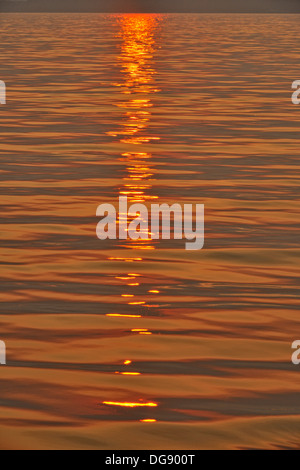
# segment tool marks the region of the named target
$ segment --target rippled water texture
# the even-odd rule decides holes
[[[291,83],[299,77],[299,15],[141,15],[3,14],[0,19],[1,78],[7,84],[7,106],[0,106],[1,248],[1,296],[0,337],[7,345],[7,366],[0,366],[0,448],[92,448],[113,449],[290,448],[299,446],[300,419],[299,368],[291,363],[291,343],[300,337],[298,284],[299,266],[299,108],[291,104]],[[118,196],[126,194],[130,201],[205,204],[205,249],[188,253],[182,241],[101,241],[96,238],[96,207],[103,202],[117,203]]]

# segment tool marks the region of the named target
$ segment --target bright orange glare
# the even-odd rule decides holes
[[[159,405],[156,403],[139,403],[121,402],[106,402],[106,401],[102,404],[113,406],[128,407],[132,408],[137,407],[156,407]]]
[[[131,315],[127,314],[129,315],[123,314],[106,314],[106,316],[111,317],[118,317],[133,318],[141,318],[141,315]]]
[[[120,375],[133,376],[138,376],[142,374],[138,372],[137,372],[121,372]]]

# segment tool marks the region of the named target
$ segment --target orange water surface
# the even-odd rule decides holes
[[[291,104],[291,83],[299,77],[299,15],[114,15],[76,14],[1,14],[0,19],[1,78],[7,85],[7,105],[0,107],[1,270],[0,337],[7,346],[7,366],[0,366],[0,449],[212,449],[297,448],[300,444],[300,368],[291,363],[291,343],[300,337],[299,298],[299,139],[300,108]],[[96,207],[102,203],[116,204],[120,195],[127,195],[129,202],[156,203],[205,204],[205,248],[200,251],[186,251],[182,240],[147,240],[98,240],[96,236]]]

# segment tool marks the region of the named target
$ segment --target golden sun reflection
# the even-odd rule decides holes
[[[130,376],[139,376],[142,374],[138,372],[122,372],[116,371],[115,374],[125,375]]]
[[[106,314],[106,316],[111,317],[115,317],[132,318],[140,318],[143,316],[139,315],[123,314],[119,314],[109,313],[111,314]]]
[[[125,147],[119,159],[124,164],[125,172],[121,185],[118,189],[119,196],[127,196],[128,204],[137,203],[149,203],[153,200],[157,201],[158,196],[153,193],[153,181],[157,170],[152,162],[153,155],[142,146],[151,145],[160,140],[159,136],[154,134],[151,124],[153,102],[152,96],[159,91],[155,83],[154,55],[158,48],[155,37],[155,33],[160,21],[160,15],[126,15],[118,18],[120,26],[120,36],[122,41],[120,54],[118,58],[123,78],[120,82],[114,84],[125,97],[115,105],[124,110],[123,119],[118,130],[107,134],[116,139]],[[138,309],[138,314],[110,313],[108,317],[121,317],[129,319],[144,317],[143,313],[149,307],[147,299],[143,299],[138,291],[143,285],[143,275],[136,273],[121,273],[114,278],[123,283],[130,292],[121,293],[120,298],[125,302],[128,308]],[[155,245],[151,238],[151,230],[143,233],[143,239],[122,241],[119,247],[137,250],[155,250]],[[107,405],[127,407],[157,407],[157,403],[102,402]],[[125,258],[110,257],[110,261],[143,262],[143,258],[123,257]],[[128,377],[140,376],[140,372],[115,371],[115,375]],[[130,330],[136,335],[152,336],[152,333],[146,328]],[[130,366],[132,360],[126,360],[122,365]],[[159,290],[148,291],[148,295],[159,293]],[[140,422],[157,422],[153,419],[149,418]],[[119,218],[124,220],[125,214],[119,213]],[[129,221],[136,217],[130,216]]]
[[[158,405],[157,403],[153,403],[149,402],[150,403],[144,403],[118,402],[105,402],[107,401],[103,402],[104,405],[117,406],[124,407],[128,407],[132,408],[137,407],[157,407]]]
[[[154,65],[154,54],[158,48],[155,39],[155,31],[158,25],[160,17],[155,15],[130,15],[120,17],[122,44],[119,59],[124,80],[120,83],[114,84],[122,90],[123,94],[130,97],[116,105],[124,110],[124,120],[118,133],[113,133],[118,136],[121,142],[130,146],[140,146],[160,139],[160,137],[152,134],[149,129],[151,118],[152,96],[159,91],[155,84],[156,71]],[[121,160],[126,166],[126,174],[123,186],[120,190],[119,194],[128,196],[129,202],[142,202],[158,198],[148,193],[152,187],[151,181],[155,173],[155,169],[150,162],[153,154],[143,151],[133,150],[122,153]],[[144,239],[140,245],[146,244]],[[147,165],[145,160],[149,161]]]

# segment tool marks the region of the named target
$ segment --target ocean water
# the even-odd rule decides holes
[[[300,417],[299,368],[291,363],[291,343],[300,337],[299,298],[299,140],[300,108],[291,104],[291,83],[299,77],[299,15],[118,15],[72,14],[0,14],[1,78],[7,85],[7,104],[0,107],[1,279],[0,339],[7,344],[7,366],[0,366],[0,447],[4,449],[206,449],[299,448]],[[96,238],[97,206],[103,203],[116,204],[120,195],[127,195],[130,201],[205,204],[205,245],[202,251],[186,251],[182,240],[101,241]]]

